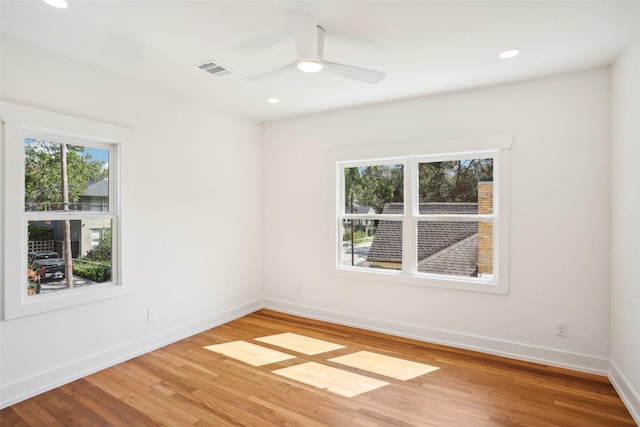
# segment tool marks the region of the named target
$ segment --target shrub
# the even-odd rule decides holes
[[[112,236],[110,228],[105,228],[102,236],[98,245],[89,251],[84,258],[93,261],[104,261],[111,262],[112,244]]]
[[[49,241],[54,240],[54,229],[46,227],[33,225],[28,225],[28,240],[33,241]]]
[[[360,242],[366,240],[367,237],[365,232],[361,230],[356,230],[354,234],[353,238],[355,242]],[[343,242],[350,242],[352,238],[350,228],[345,228],[345,230],[343,234]]]
[[[93,264],[83,263],[79,262],[74,265],[74,274],[81,277],[97,282],[103,282],[111,279],[111,266],[107,264]]]

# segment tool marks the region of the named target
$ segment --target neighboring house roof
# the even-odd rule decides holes
[[[476,222],[426,221],[418,221],[418,262],[425,260],[464,240],[476,235],[476,238],[459,247],[457,251],[464,249],[474,253],[476,260],[468,276],[474,272],[477,261],[477,238],[478,228]],[[380,220],[367,258],[368,262],[391,262],[400,263],[402,259],[402,221]],[[420,214],[476,214],[478,209],[477,203],[421,203],[419,207]],[[403,213],[403,203],[387,203],[383,209],[384,214]],[[464,275],[468,269],[464,268],[453,273],[432,270],[428,272],[443,274],[455,274]],[[444,270],[447,262],[434,260],[431,265],[433,269],[440,265]],[[448,251],[439,255],[441,257],[447,254],[459,256],[459,252]],[[463,259],[469,259],[465,255]]]
[[[357,206],[355,214],[375,214],[375,210],[373,207],[369,206]]]
[[[109,193],[109,184],[107,179],[103,179],[103,180],[91,182],[87,184],[87,190],[80,196],[85,197],[108,197]]]
[[[373,207],[369,206],[358,205],[354,204],[353,207],[353,212],[351,212],[351,207],[349,206],[346,207],[346,213],[353,214],[365,215],[370,214],[375,214],[375,210]]]
[[[478,233],[476,233],[446,248],[419,262],[418,267],[418,272],[464,276],[477,276],[478,252]]]

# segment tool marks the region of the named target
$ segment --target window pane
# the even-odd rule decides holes
[[[419,163],[418,175],[419,183],[419,192],[420,214],[491,214],[493,205],[493,159],[489,158],[473,159],[436,162],[429,162]]]
[[[344,213],[350,213],[366,214],[373,213],[403,213],[404,191],[403,165],[399,164],[380,165],[344,168],[344,182],[345,188]]]
[[[24,142],[25,156],[25,175],[24,179],[25,193],[25,211],[65,211],[65,205],[63,183],[63,177],[66,170],[67,194],[67,202],[68,210],[83,211],[109,211],[109,183],[108,178],[109,150],[72,145],[49,141],[31,139],[27,138]],[[62,167],[64,162],[66,168]]]
[[[418,271],[424,273],[473,277],[490,277],[493,273],[493,224],[489,222],[455,222],[433,221],[418,221]]]
[[[111,219],[88,218],[77,220],[55,220],[29,221],[27,230],[28,240],[27,291],[29,295],[51,292],[71,287],[77,288],[111,280],[112,239],[111,235],[112,223]],[[65,234],[70,243],[71,253],[72,273],[67,281],[66,267],[64,257],[65,239]]]
[[[402,221],[376,220],[343,220],[342,247],[342,256],[341,265],[346,266],[400,270],[402,269]]]

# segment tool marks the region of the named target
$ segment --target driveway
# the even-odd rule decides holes
[[[371,241],[359,244],[356,244],[353,248],[354,259],[353,260],[355,266],[364,266],[367,257],[371,246]],[[351,265],[352,259],[351,250],[351,246],[349,245],[343,247],[342,262],[343,265]]]
[[[62,289],[66,289],[66,279],[56,279],[52,280],[46,279],[40,281],[41,287],[41,293],[48,293],[56,291]],[[73,284],[74,288],[87,286],[98,283],[78,276],[73,276]]]

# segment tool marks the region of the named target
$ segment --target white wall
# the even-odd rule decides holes
[[[640,34],[617,60],[612,69],[612,270],[612,293],[611,300],[612,322],[611,340],[612,354],[611,358],[613,378],[620,393],[634,413],[635,419],[640,423],[640,264],[639,260],[640,248],[640,169],[638,165],[640,157],[640,62]]]
[[[609,290],[610,272],[609,204],[610,176],[610,76],[607,67],[521,83],[334,112],[269,123],[265,125],[264,170],[264,279],[267,305],[272,308],[403,335],[594,372],[604,373],[608,370],[610,318]],[[326,151],[343,148],[449,140],[498,134],[512,131],[515,136],[511,151],[510,292],[507,296],[394,284],[346,278],[334,274],[334,190]],[[555,336],[555,322],[568,321],[568,338]]]
[[[131,172],[123,184],[132,195],[133,205],[126,210],[133,214],[128,227],[134,234],[124,238],[123,245],[133,246],[134,290],[132,295],[45,314],[1,322],[0,375],[2,406],[101,367],[243,314],[260,306],[262,293],[262,217],[261,196],[262,156],[260,124],[186,102],[140,83],[127,80],[8,38],[2,38],[2,100],[132,128],[134,132],[133,142],[124,161]],[[146,321],[147,307],[157,308],[158,320],[152,324]]]

